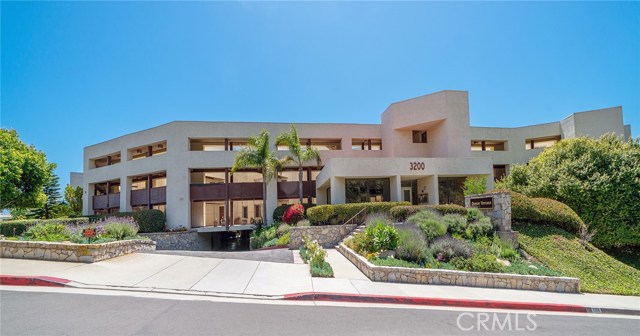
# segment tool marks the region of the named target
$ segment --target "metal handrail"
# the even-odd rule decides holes
[[[366,217],[366,211],[367,207],[363,208],[343,224],[343,226],[344,226],[351,224],[360,224]],[[357,218],[360,216],[362,216],[362,220],[359,222],[357,222]]]

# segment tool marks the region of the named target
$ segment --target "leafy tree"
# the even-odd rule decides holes
[[[484,194],[486,191],[485,177],[467,177],[464,182],[463,189],[465,197],[466,196],[478,194]]]
[[[595,231],[593,243],[603,248],[640,246],[640,138],[626,141],[610,133],[598,139],[583,137],[563,140],[545,150],[526,165],[514,165],[511,170],[511,174],[504,179],[500,185],[533,197],[545,197],[554,199],[569,205],[589,226],[591,232]]]
[[[19,139],[18,133],[14,130],[1,128],[0,131],[0,209],[17,208],[29,208],[42,206],[47,201],[47,197],[44,192],[44,186],[49,180],[49,174],[52,169],[51,164],[47,162],[45,154],[31,145],[27,145]]]
[[[79,186],[75,187],[75,188],[68,184],[65,188],[64,197],[65,201],[70,207],[73,215],[80,216],[82,213],[83,199],[82,201],[83,193],[83,189]]]
[[[318,166],[320,165],[320,154],[318,150],[309,146],[305,148],[301,145],[296,128],[292,125],[290,131],[281,133],[276,139],[276,145],[286,145],[290,153],[291,154],[282,159],[286,163],[294,163],[298,168],[298,182],[299,202],[303,204],[303,166],[305,162],[315,160]]]
[[[236,156],[231,171],[232,174],[241,169],[252,168],[257,169],[262,176],[263,182],[263,222],[266,223],[267,219],[267,211],[266,207],[267,201],[267,183],[275,177],[283,162],[278,159],[270,143],[270,134],[264,129],[256,136],[250,137],[247,142],[247,146],[241,149]],[[258,230],[261,229],[261,223],[258,223]]]

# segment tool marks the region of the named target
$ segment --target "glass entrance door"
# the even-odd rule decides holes
[[[412,202],[412,188],[410,187],[403,187],[402,190],[402,199],[403,201]]]

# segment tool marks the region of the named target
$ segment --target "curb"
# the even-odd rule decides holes
[[[11,286],[35,286],[58,287],[65,287],[72,280],[65,279],[46,276],[26,276],[4,275],[0,275],[0,285]]]
[[[284,296],[283,300],[302,301],[328,301],[337,302],[370,303],[397,304],[469,308],[507,309],[512,310],[528,310],[558,312],[589,313],[633,315],[640,316],[640,310],[604,308],[596,308],[577,305],[545,303],[480,300],[453,299],[397,296],[373,295],[346,294],[339,293],[305,292],[299,293],[288,294]]]

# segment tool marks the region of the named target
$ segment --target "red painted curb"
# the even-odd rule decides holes
[[[343,294],[341,293],[319,293],[307,292],[305,293],[298,293],[288,294],[284,296],[284,300],[315,301],[331,301],[344,302],[367,303],[404,304],[418,305],[475,308],[505,309],[549,311],[558,312],[571,312],[588,313],[587,307],[567,304],[540,303],[480,300],[455,299],[435,298],[414,297],[396,296],[374,295]]]
[[[60,287],[64,287],[68,283],[72,281],[70,280],[59,278],[44,276],[26,276],[4,275],[0,275],[0,285],[17,286],[37,286]]]

